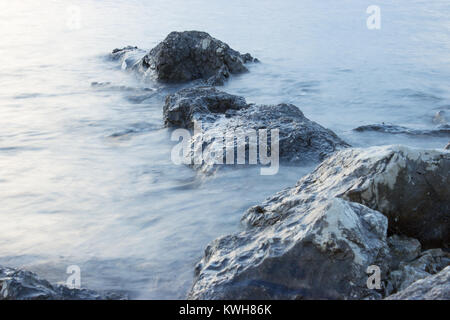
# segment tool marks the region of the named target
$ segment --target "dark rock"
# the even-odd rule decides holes
[[[252,131],[264,129],[269,132],[273,129],[279,130],[279,155],[281,162],[302,163],[321,160],[335,151],[349,146],[333,132],[306,118],[296,106],[290,104],[264,105],[247,104],[244,98],[223,92],[211,87],[195,87],[182,90],[174,94],[167,96],[165,105],[163,110],[165,125],[171,127],[193,128],[195,123],[201,123],[204,131],[193,136],[192,141],[200,141],[203,137],[203,142],[196,145],[203,149],[203,154],[210,155],[225,154],[223,140],[210,138],[212,137],[222,136],[226,133],[232,133],[236,136],[241,137]],[[216,167],[203,163],[194,168],[209,172]],[[240,145],[245,143],[245,139],[242,139]]]
[[[86,289],[71,289],[62,285],[52,285],[47,281],[38,277],[37,275],[28,271],[2,267],[0,265],[0,300],[106,300],[127,299],[126,295],[115,292],[105,292],[101,293]]]
[[[381,293],[367,288],[367,267],[371,265],[379,265],[383,271],[387,269],[384,262],[388,252],[386,240],[387,220],[383,215],[362,205],[335,198],[324,202],[316,202],[314,206],[296,205],[295,209],[297,213],[276,224],[260,228],[253,228],[237,234],[220,238],[207,247],[204,257],[197,267],[195,282],[189,296],[192,299],[375,299],[381,298]],[[291,205],[295,199],[285,199],[286,205]]]
[[[435,251],[426,251],[417,258],[421,246],[416,240],[393,235],[387,242],[385,216],[389,221],[389,228],[420,239],[425,247],[436,243],[445,246],[449,243],[449,179],[450,153],[436,150],[421,150],[398,146],[384,146],[364,149],[348,149],[340,151],[325,160],[310,174],[301,179],[295,187],[283,190],[259,205],[249,209],[241,219],[247,230],[235,235],[220,238],[207,247],[204,257],[197,267],[195,281],[189,298],[269,299],[320,298],[347,299],[380,298],[384,292],[392,292],[411,280],[404,274],[414,267],[413,279],[419,278],[430,270],[437,270],[448,262]],[[384,281],[383,292],[368,290],[363,281],[368,278],[364,269],[373,264],[380,267]],[[388,282],[387,274],[392,266],[399,269],[397,280],[393,275]]]
[[[224,81],[229,78],[232,74],[240,74],[248,71],[245,63],[258,61],[249,54],[241,54],[231,48],[225,43],[212,37],[207,32],[193,31],[186,31],[182,32],[171,32],[165,39],[139,60],[134,59],[130,59],[126,66],[158,81],[165,83],[181,83],[201,79],[205,84],[212,85],[223,85]],[[129,57],[132,52],[136,53],[138,49],[134,47],[126,47],[122,49],[115,49],[112,54],[114,60],[122,59]]]
[[[111,58],[115,60],[121,59],[126,53],[131,52],[138,50],[138,47],[134,46],[125,46],[127,47],[113,49],[111,54]]]
[[[138,48],[134,46],[127,46],[120,49],[118,48],[114,49],[110,55],[110,59],[114,61],[120,61],[122,69],[130,69],[135,68],[140,60],[145,55],[145,51]]]
[[[450,264],[450,255],[440,249],[430,249],[422,253],[419,258],[412,261],[407,260],[400,262],[398,269],[390,272],[388,276],[388,281],[390,284],[393,291],[395,292],[403,290],[416,281],[422,279],[439,272]]]
[[[354,131],[361,132],[377,132],[391,134],[401,134],[417,136],[428,136],[445,137],[450,136],[450,126],[446,124],[441,125],[435,129],[425,129],[421,130],[417,129],[412,129],[405,127],[396,125],[388,124],[377,124],[361,126],[354,129]]]
[[[417,281],[412,284],[403,290],[397,293],[386,298],[388,300],[450,300],[450,265],[443,270],[436,274]]]
[[[326,194],[328,198],[333,197],[341,197],[347,200],[363,204],[386,215],[389,220],[390,234],[401,234],[418,239],[425,248],[444,247],[450,243],[450,183],[450,153],[446,151],[414,149],[402,146],[384,146],[364,149],[351,149],[343,150],[328,158],[312,173],[298,182],[297,187],[280,193],[265,201],[262,206],[265,214],[251,214],[250,210],[243,219],[252,224],[257,224],[281,218],[285,215],[293,213],[280,199],[295,194],[303,200],[306,193],[314,194],[316,198],[321,194]]]
[[[450,142],[449,142],[444,149],[446,150],[450,150]]]
[[[420,242],[416,239],[398,235],[394,235],[388,238],[388,242],[392,258],[391,268],[397,268],[401,262],[409,262],[415,259],[420,255],[421,251],[421,246]]]
[[[232,95],[218,90],[212,87],[195,87],[181,90],[173,94],[167,95],[163,111],[164,124],[169,127],[178,127],[182,128],[193,129],[195,121],[201,121],[205,123],[210,123],[214,122],[219,118],[228,112],[241,110],[249,107],[244,98],[239,96]]]

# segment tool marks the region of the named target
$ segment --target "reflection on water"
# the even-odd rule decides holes
[[[365,5],[347,2],[302,0],[277,3],[269,1],[229,1],[225,4],[211,1],[132,1],[27,1],[0,3],[1,39],[0,106],[0,265],[27,267],[54,282],[65,281],[65,267],[75,263],[82,268],[82,285],[94,289],[120,289],[130,291],[133,298],[183,298],[191,283],[194,266],[209,241],[221,235],[239,230],[239,220],[244,210],[275,192],[292,185],[312,168],[282,167],[277,176],[259,176],[259,169],[224,170],[214,177],[200,178],[191,169],[173,165],[170,160],[170,132],[161,125],[164,94],[177,88],[157,89],[154,84],[140,81],[105,57],[114,48],[132,44],[148,50],[173,30],[204,30],[243,52],[249,52],[263,62],[250,67],[250,73],[234,77],[223,89],[246,97],[250,103],[293,103],[300,107],[306,116],[332,129],[353,145],[362,146],[397,143],[434,148],[443,147],[449,139],[353,132],[353,127],[384,122],[415,128],[435,128],[432,119],[438,110],[450,110],[449,1],[378,1],[382,14],[382,30],[370,31],[365,27]],[[78,29],[67,23],[69,6],[79,6],[81,19]]]

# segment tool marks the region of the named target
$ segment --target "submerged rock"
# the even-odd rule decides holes
[[[443,137],[450,136],[450,126],[446,124],[442,124],[435,129],[413,129],[401,126],[389,124],[383,124],[376,124],[361,126],[352,130],[359,132],[377,132],[391,134],[403,134],[417,136],[430,136]]]
[[[101,293],[85,289],[71,289],[62,285],[52,285],[47,281],[38,277],[37,275],[31,272],[27,271],[10,268],[0,267],[0,300],[105,300],[128,299],[125,295],[114,292],[105,292]]]
[[[110,55],[110,58],[115,61],[119,61],[121,64],[121,68],[125,70],[126,69],[130,69],[135,67],[145,54],[145,51],[135,46],[127,46],[123,48],[117,48],[112,51]]]
[[[194,159],[194,167],[210,173],[218,162],[227,163],[224,157],[228,148],[254,150],[257,154],[256,159],[260,159],[265,152],[274,154],[278,151],[280,160],[284,162],[297,163],[320,161],[335,151],[350,146],[333,132],[306,118],[298,108],[291,104],[263,105],[247,104],[244,98],[223,92],[211,87],[196,87],[181,90],[174,94],[167,96],[163,112],[164,121],[166,126],[194,129],[196,123],[202,125],[202,131],[195,132],[191,142],[194,146],[194,155],[202,154],[205,161]],[[278,150],[272,150],[276,139],[271,134],[272,130],[278,130],[279,138]],[[236,137],[236,141],[225,141],[221,138],[226,135]],[[267,137],[267,150],[261,151],[261,142]],[[234,157],[234,164],[238,157]],[[246,138],[250,141],[246,144]],[[262,132],[267,135],[263,137]],[[259,140],[255,139],[257,134]]]
[[[122,49],[115,49],[112,54],[113,58],[128,61],[125,66],[164,83],[181,83],[199,79],[210,85],[223,85],[225,80],[229,78],[231,74],[240,74],[248,71],[245,63],[258,61],[249,54],[242,54],[232,49],[225,43],[212,37],[207,32],[193,31],[185,31],[183,32],[172,32],[159,44],[138,60],[134,59],[139,50],[135,47],[126,47]]]
[[[147,100],[161,95],[161,92],[156,89],[152,88],[142,87],[132,87],[121,85],[116,85],[110,82],[91,82],[91,87],[97,90],[102,91],[116,91],[125,93],[125,99],[133,103],[141,103]]]
[[[401,277],[406,270],[401,270],[406,262],[411,267],[424,262],[428,256],[427,251],[418,257],[421,245],[417,240],[397,236],[386,238],[387,220],[391,231],[419,239],[425,247],[435,244],[446,246],[449,242],[450,221],[449,216],[450,193],[449,186],[450,153],[445,151],[414,149],[402,146],[385,146],[365,149],[348,149],[340,151],[325,160],[310,174],[301,179],[295,187],[286,189],[269,198],[260,205],[250,208],[242,218],[247,230],[237,234],[220,238],[207,247],[203,258],[196,269],[195,281],[189,297],[197,299],[244,298],[248,299],[273,298],[289,299],[300,298],[325,298],[342,299],[380,298],[384,292],[390,292],[410,280],[402,279],[386,288],[386,280],[381,290],[368,290],[366,284],[366,268],[373,264],[381,268],[382,279],[387,280],[386,273],[392,268],[399,269]],[[445,266],[446,260],[438,263],[431,259],[426,266]],[[419,277],[422,269],[418,267],[415,279]],[[425,267],[425,272],[431,268]]]
[[[412,284],[403,290],[397,293],[386,298],[388,300],[450,300],[450,266],[445,268],[445,269],[438,273],[417,281]]]

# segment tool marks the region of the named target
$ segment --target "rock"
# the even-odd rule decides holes
[[[37,275],[28,271],[2,267],[0,265],[0,300],[107,300],[118,299],[122,300],[128,298],[123,294],[112,292],[107,292],[101,293],[85,289],[71,289],[62,285],[52,285],[47,281],[38,277]]]
[[[269,224],[262,228],[252,228],[237,234],[223,237],[216,240],[206,248],[204,257],[196,268],[195,282],[189,296],[192,299],[365,299],[381,298],[380,293],[367,288],[367,266],[377,265],[386,270],[384,261],[388,251],[386,240],[387,220],[383,215],[362,205],[335,198],[327,201],[315,203],[311,206],[299,204],[291,208],[297,212],[274,225]],[[286,206],[294,204],[286,198]]]
[[[112,49],[111,58],[114,60],[118,60],[122,58],[123,56],[129,52],[132,52],[138,50],[138,47],[136,46],[128,46],[121,48],[117,48],[113,50]]]
[[[199,79],[210,85],[223,85],[225,80],[229,78],[231,74],[240,74],[248,71],[245,63],[258,61],[249,54],[241,54],[231,48],[225,43],[212,37],[207,32],[193,31],[186,31],[182,32],[172,32],[160,43],[138,61],[130,64],[127,63],[127,67],[163,83],[181,83]],[[137,50],[135,47],[126,47],[113,52],[113,56],[122,58]]]
[[[120,49],[118,48],[114,49],[110,55],[110,59],[114,61],[119,61],[121,64],[121,68],[125,70],[126,69],[130,69],[137,68],[139,62],[145,54],[145,51],[138,48],[134,46],[127,46]]]
[[[386,298],[388,300],[450,300],[450,266],[445,268],[445,269],[438,273],[417,281],[412,284],[403,290],[397,293]]]
[[[405,237],[405,236],[394,235],[388,238],[388,243],[390,251],[392,257],[391,268],[397,268],[401,262],[409,262],[415,259],[420,255],[421,251],[421,244],[417,239]]]
[[[450,142],[449,142],[444,149],[446,150],[450,150]]]
[[[430,249],[422,253],[419,258],[412,261],[407,260],[400,262],[398,269],[390,272],[388,279],[394,292],[403,290],[416,281],[437,273],[449,265],[450,265],[450,255],[440,249]]]
[[[340,197],[350,201],[361,203],[373,209],[381,212],[388,217],[390,234],[401,234],[418,239],[425,248],[444,247],[449,244],[450,236],[450,177],[448,173],[450,169],[450,155],[448,151],[414,149],[403,146],[395,145],[362,149],[356,148],[339,151],[324,161],[309,175],[300,180],[295,188],[283,191],[265,201],[260,207],[261,213],[249,210],[243,219],[250,224],[260,224],[278,220],[294,212],[285,203],[286,199],[293,201],[314,201],[318,198]]]
[[[412,261],[405,260],[400,262],[397,269],[389,273],[388,280],[392,285],[393,291],[399,291],[404,289],[416,281],[437,273],[449,265],[450,265],[450,254],[445,252],[441,249],[430,249],[422,252],[418,258]]]
[[[228,143],[227,147],[241,148],[239,147],[253,148],[258,151],[257,158],[261,159],[261,143],[257,146],[256,139],[246,145],[245,136],[250,136],[252,132],[259,135],[261,142],[261,130],[265,130],[269,133],[273,130],[279,130],[279,157],[281,161],[292,163],[304,163],[320,161],[335,151],[349,146],[333,132],[306,118],[296,106],[290,104],[264,105],[247,104],[244,98],[223,92],[211,87],[195,87],[181,90],[174,94],[167,96],[163,111],[165,126],[193,129],[195,123],[201,123],[203,131],[194,132],[192,141],[197,148],[193,154],[203,154],[203,159],[207,158],[204,162],[195,160],[194,168],[199,169],[207,173],[212,172],[216,166],[210,164],[219,158],[223,163],[227,163],[223,157],[226,153],[223,135],[228,134],[237,137],[236,143]],[[272,150],[270,136],[268,141],[268,152]]]
[[[109,82],[91,82],[91,87],[97,90],[102,91],[117,91],[126,93],[125,94],[124,98],[133,103],[141,103],[147,100],[155,97],[161,95],[162,92],[158,90],[153,88],[141,87],[132,87],[121,85],[116,85]]]
[[[445,137],[450,136],[450,126],[446,124],[441,124],[438,128],[434,129],[425,129],[421,130],[417,129],[412,129],[405,127],[396,125],[388,124],[376,124],[361,126],[352,130],[359,132],[377,132],[391,134],[403,134],[415,136],[426,136]]]
[[[205,123],[213,123],[226,114],[230,115],[234,111],[248,108],[249,106],[243,97],[232,95],[218,90],[212,87],[195,87],[181,90],[173,94],[167,95],[163,111],[164,124],[169,127],[176,127],[193,129],[195,121],[201,121]]]
[[[417,237],[425,248],[433,244],[441,244],[445,247],[449,242],[449,179],[450,153],[445,151],[415,149],[402,146],[385,146],[363,149],[356,148],[339,151],[325,160],[310,174],[301,179],[296,186],[279,192],[262,203],[247,210],[242,219],[247,230],[237,234],[220,238],[207,247],[204,257],[197,267],[195,281],[189,298],[205,299],[263,299],[323,298],[344,299],[377,298],[382,296],[382,292],[368,291],[363,284],[365,268],[373,264],[380,267],[383,280],[392,266],[398,267],[400,280],[392,284],[392,279],[382,288],[383,292],[391,292],[408,280],[401,278],[408,268],[402,270],[403,266],[416,269],[413,278],[417,279],[433,268],[437,270],[446,264],[445,259],[438,263],[435,257],[440,256],[434,251],[426,251],[417,258],[421,246],[417,241],[401,236],[391,236],[388,242],[384,230],[387,226],[384,219],[389,219],[389,230],[405,235]],[[422,263],[428,267],[416,267]]]

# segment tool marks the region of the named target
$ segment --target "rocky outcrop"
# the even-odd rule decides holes
[[[411,261],[411,260],[406,259],[400,262],[396,269],[390,272],[387,279],[387,292],[397,292],[403,290],[416,281],[430,276],[439,272],[446,267],[450,265],[450,254],[445,252],[441,249],[431,249],[422,252],[418,258]]]
[[[402,134],[416,136],[427,136],[442,137],[446,137],[450,136],[450,126],[447,124],[442,124],[434,129],[413,129],[401,126],[389,124],[383,124],[378,124],[366,125],[355,128],[354,131],[361,132],[377,132],[389,134]]]
[[[171,32],[164,40],[142,57],[140,50],[135,47],[128,46],[122,49],[115,49],[112,53],[113,59],[122,60],[124,64],[123,67],[135,70],[144,75],[161,82],[168,83],[181,83],[196,80],[202,80],[205,84],[212,85],[223,85],[225,80],[229,78],[232,74],[240,74],[248,71],[245,63],[258,61],[249,54],[241,54],[231,48],[225,43],[212,37],[207,32],[193,31],[186,31],[182,32]],[[141,54],[139,61],[135,58]]]
[[[362,205],[335,198],[311,207],[300,205],[296,207],[297,213],[275,224],[262,229],[258,228],[218,239],[206,248],[204,257],[196,269],[196,280],[189,297],[195,299],[345,299],[378,298],[382,296],[374,290],[369,290],[366,285],[367,276],[366,271],[368,266],[376,264],[382,266],[385,258],[388,253],[386,240],[387,220],[383,215]]]
[[[258,210],[254,209],[249,210],[243,219],[250,224],[257,225],[279,220],[294,212],[290,207],[285,205],[283,200],[288,198],[299,201],[316,201],[319,197],[324,199],[338,197],[365,205],[386,215],[389,220],[389,229],[392,234],[402,234],[418,239],[425,248],[441,247],[450,243],[450,190],[448,186],[450,182],[450,153],[446,151],[432,150],[422,150],[399,146],[385,146],[363,149],[351,149],[343,150],[322,162],[314,172],[300,180],[295,188],[286,190],[265,201]]]
[[[195,281],[189,297],[196,299],[244,298],[249,299],[275,298],[290,299],[324,298],[343,299],[380,298],[385,294],[403,288],[412,279],[402,278],[407,269],[415,268],[416,274],[412,276],[416,280],[433,268],[437,270],[449,263],[437,250],[421,252],[421,248],[437,244],[444,247],[449,244],[449,179],[450,153],[445,151],[413,149],[401,146],[385,146],[365,149],[348,149],[337,152],[323,162],[310,174],[301,179],[295,187],[286,189],[272,196],[260,205],[250,208],[241,218],[247,230],[237,234],[220,238],[207,247],[203,258],[196,269]],[[383,284],[379,290],[369,289],[366,285],[367,276],[366,271],[371,264],[380,267]],[[388,227],[391,232],[413,236],[423,242],[401,236],[386,237]],[[400,278],[394,273],[388,274],[392,270],[400,270]]]
[[[391,255],[391,264],[390,268],[395,269],[399,268],[400,263],[410,262],[420,256],[421,250],[421,246],[420,242],[416,239],[398,235],[393,235],[388,238],[388,242],[389,248]]]
[[[406,288],[399,292],[386,298],[388,300],[450,300],[450,265],[443,270],[436,274],[417,281],[412,284]]]
[[[349,146],[333,132],[306,118],[296,106],[290,104],[264,105],[247,104],[244,98],[226,93],[211,87],[196,87],[181,90],[174,94],[167,96],[163,111],[165,125],[169,127],[177,127],[193,129],[196,123],[202,125],[202,131],[194,132],[191,143],[199,149],[188,155],[202,154],[204,162],[194,160],[194,167],[210,173],[216,166],[210,164],[218,162],[216,158],[226,154],[225,148],[230,146],[236,149],[244,148],[257,150],[258,154],[256,158],[261,158],[261,130],[265,130],[268,138],[268,153],[272,152],[271,130],[276,130],[279,135],[279,158],[281,162],[300,163],[322,160],[335,151]],[[250,139],[246,144],[246,139],[253,133],[259,136],[259,149],[256,139]],[[227,143],[222,137],[227,135],[235,137],[236,141]],[[225,164],[228,159],[219,159]]]
[[[71,289],[62,285],[52,285],[47,281],[38,277],[37,275],[28,271],[2,267],[0,265],[0,300],[108,300],[127,299],[126,295],[114,292],[105,292],[101,293],[85,289]]]

